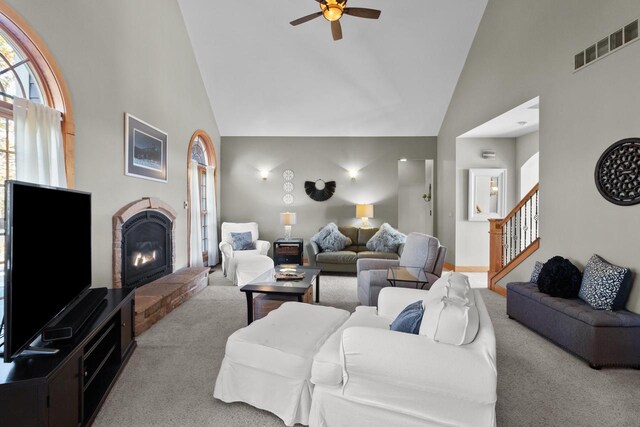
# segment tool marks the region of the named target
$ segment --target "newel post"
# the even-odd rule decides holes
[[[489,235],[490,233],[489,249],[490,259],[488,277],[488,283],[492,284],[491,279],[502,267],[502,219],[489,219]]]

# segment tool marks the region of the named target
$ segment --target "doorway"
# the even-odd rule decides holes
[[[433,236],[434,230],[434,187],[433,183],[434,171],[434,159],[400,159],[398,163],[398,228],[402,233],[418,232]]]

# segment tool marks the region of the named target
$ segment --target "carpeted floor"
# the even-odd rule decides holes
[[[282,422],[271,414],[240,403],[225,404],[212,398],[214,382],[223,356],[226,339],[232,332],[246,325],[246,309],[244,295],[217,271],[210,276],[210,286],[167,316],[138,338],[138,346],[125,370],[111,392],[95,422],[94,426],[181,426],[283,426]],[[496,330],[498,361],[498,394],[497,417],[499,426],[622,426],[640,426],[640,371],[625,369],[592,370],[584,363],[505,316],[505,299],[490,291],[482,291]],[[355,277],[326,275],[321,280],[321,303],[352,311],[357,304]]]

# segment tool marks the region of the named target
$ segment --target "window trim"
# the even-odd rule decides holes
[[[49,107],[54,108],[62,113],[62,132],[65,155],[65,165],[68,188],[75,188],[74,151],[75,129],[70,93],[57,63],[43,41],[30,27],[27,22],[4,2],[0,2],[0,27],[13,41],[29,60],[42,92],[43,100]],[[0,107],[8,107],[13,105],[3,102]]]
[[[199,129],[194,132],[191,138],[188,146],[186,167],[187,177],[187,198],[188,202],[187,223],[187,259],[190,259],[189,255],[190,253],[191,225],[191,193],[190,189],[191,179],[189,172],[189,167],[191,159],[191,153],[193,145],[198,138],[199,138],[205,149],[205,153],[207,157],[207,165],[214,166],[214,186],[216,190],[216,195],[215,202],[217,208],[218,202],[218,169],[216,152],[211,138],[204,130]]]

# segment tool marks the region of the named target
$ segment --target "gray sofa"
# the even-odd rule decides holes
[[[613,311],[595,310],[580,299],[566,299],[554,297],[539,291],[537,285],[530,283],[508,283],[507,288],[507,315],[557,344],[561,347],[587,361],[592,368],[598,369],[604,366],[625,366],[640,369],[640,315],[624,310]]]
[[[338,226],[340,232],[351,239],[353,244],[345,248],[341,251],[329,252],[322,252],[318,245],[310,241],[306,246],[309,265],[316,267],[321,268],[323,272],[336,272],[357,273],[356,264],[358,259],[386,259],[397,260],[402,252],[403,245],[400,246],[397,253],[379,252],[375,252],[369,251],[366,247],[368,240],[378,231],[378,227],[365,228],[361,228],[346,226]]]
[[[437,238],[421,233],[413,232],[408,235],[399,260],[359,259],[357,263],[357,290],[359,302],[366,306],[377,306],[379,293],[385,287],[392,286],[387,279],[387,272],[389,267],[414,267],[421,268],[425,273],[429,283],[423,289],[429,289],[434,282],[441,276],[446,254],[446,248],[442,246]],[[416,287],[416,283],[408,283],[403,286],[400,282],[397,286]]]

